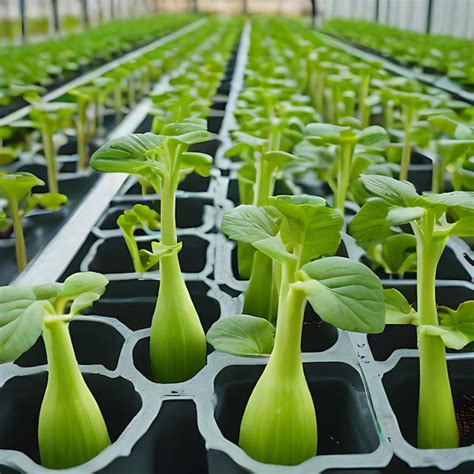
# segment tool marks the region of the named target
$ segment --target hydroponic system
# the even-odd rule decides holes
[[[474,473],[474,49],[472,23],[455,20],[474,15],[474,1],[454,0],[451,17],[438,0],[412,0],[327,1],[160,2],[82,1],[61,17],[60,2],[53,0],[44,16],[40,4],[30,11],[23,0],[1,13],[0,76],[0,473],[223,474]]]

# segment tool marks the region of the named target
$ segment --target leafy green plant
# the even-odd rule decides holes
[[[0,229],[8,227],[12,225],[15,237],[17,266],[20,272],[26,267],[27,261],[26,246],[23,232],[22,219],[37,206],[48,209],[54,210],[58,209],[67,202],[67,197],[61,194],[57,193],[31,194],[32,187],[45,185],[44,182],[32,174],[24,172],[19,172],[10,174],[0,173],[0,197],[4,197],[7,201],[7,206],[4,210],[3,225],[0,224]]]
[[[335,180],[334,201],[335,207],[344,215],[344,208],[347,194],[352,176],[354,176],[354,168],[357,168],[357,176],[362,170],[360,164],[366,167],[371,163],[367,153],[362,157],[366,161],[354,160],[357,151],[364,151],[381,152],[389,145],[390,141],[386,130],[378,126],[371,126],[361,131],[348,126],[340,126],[329,124],[312,123],[306,126],[305,132],[306,140],[310,143],[316,145],[335,145],[339,148],[336,157],[337,180]]]
[[[270,464],[296,465],[315,455],[317,447],[317,430],[315,408],[303,371],[301,356],[301,335],[305,306],[308,301],[322,319],[342,329],[352,331],[376,333],[383,331],[385,314],[382,285],[374,273],[363,264],[340,257],[323,257],[334,254],[339,244],[343,219],[338,212],[328,207],[322,198],[302,195],[298,196],[277,196],[269,200],[270,206],[262,207],[242,205],[225,214],[221,228],[232,238],[249,242],[276,263],[280,271],[279,301],[276,331],[270,321],[247,315],[227,316],[215,323],[208,332],[208,341],[218,350],[244,356],[267,355],[271,352],[270,359],[249,400],[241,423],[239,444],[253,459]]]
[[[42,334],[45,345],[48,362],[48,381],[39,416],[38,429],[38,442],[42,466],[53,469],[63,469],[73,467],[88,461],[110,445],[108,430],[101,412],[80,371],[68,329],[70,321],[101,297],[108,282],[105,277],[96,273],[89,272],[75,274],[67,278],[64,283],[55,283],[21,287],[13,286],[0,288],[0,312],[2,316],[0,323],[0,363],[14,361],[33,346]]]
[[[49,103],[40,103],[34,104],[31,114],[31,119],[35,127],[40,131],[42,136],[43,150],[47,165],[48,181],[48,188],[51,193],[57,193],[59,190],[58,186],[57,167],[57,152],[53,138],[57,131],[71,124],[72,116],[76,111],[76,105],[71,103],[53,102]]]
[[[153,317],[150,345],[150,353],[153,376],[155,380],[163,383],[184,381],[192,377],[206,364],[206,345],[204,332],[185,283],[181,272],[178,256],[181,244],[177,242],[175,216],[175,195],[180,181],[194,171],[204,176],[209,175],[212,158],[206,154],[186,151],[190,145],[208,140],[209,135],[206,129],[206,120],[190,119],[186,122],[169,124],[162,128],[160,136],[149,133],[131,135],[113,140],[99,149],[92,156],[91,165],[94,169],[104,172],[119,172],[133,174],[143,178],[161,195],[161,241],[152,243],[152,251],[148,253],[138,250],[133,242],[133,230],[139,222],[157,226],[158,216],[145,208],[136,208],[118,219],[129,247],[136,270],[141,271],[151,268],[159,261],[160,271],[160,285],[157,303]]]
[[[437,266],[450,235],[465,237],[474,236],[474,193],[458,192],[419,195],[410,183],[387,177],[362,175],[361,179],[366,188],[375,198],[366,203],[359,212],[360,220],[363,216],[367,225],[353,226],[353,235],[357,240],[365,239],[368,234],[372,234],[372,239],[384,239],[393,226],[410,224],[416,239],[417,269],[417,310],[416,317],[399,295],[391,291],[389,295],[392,305],[395,298],[395,308],[387,312],[387,323],[404,323],[416,321],[418,328],[418,343],[420,358],[420,377],[418,419],[418,448],[453,448],[459,446],[459,434],[452,397],[444,346],[459,348],[473,338],[474,334],[471,329],[473,321],[472,303],[459,308],[457,312],[445,309],[440,317],[436,308],[435,281]]]

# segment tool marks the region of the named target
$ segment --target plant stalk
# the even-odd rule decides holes
[[[370,75],[363,75],[361,79],[359,94],[359,116],[361,123],[361,128],[363,129],[369,126],[370,119],[370,115],[368,112],[368,106],[366,102],[369,93],[370,81]]]
[[[42,137],[44,152],[46,160],[47,165],[48,187],[49,192],[54,193],[59,193],[57,172],[56,154],[53,139],[53,135],[47,131],[45,127],[42,127]]]
[[[446,358],[445,345],[439,336],[420,334],[419,339],[420,375],[418,421],[418,447],[424,449],[436,449],[453,448],[459,446],[459,434],[451,391]],[[432,236],[435,219],[433,211],[427,210],[420,229],[416,232],[417,238],[417,302],[420,325],[429,325],[438,326],[435,289],[436,269],[446,241],[434,241]]]
[[[18,204],[18,200],[14,197],[11,197],[9,203],[13,224],[13,228],[15,236],[15,243],[16,255],[17,267],[19,272],[23,271],[27,264],[26,246],[25,243],[22,223]]]
[[[338,173],[336,196],[335,197],[335,206],[344,216],[345,212],[345,202],[349,184],[351,169],[352,156],[354,149],[354,144],[342,142],[340,146],[340,157]]]

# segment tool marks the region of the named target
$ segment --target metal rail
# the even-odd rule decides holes
[[[169,42],[195,30],[208,21],[207,18],[202,18],[159,39],[147,45],[130,52],[93,70],[89,71],[78,77],[66,83],[42,96],[41,101],[46,102],[59,98],[69,90],[87,83],[96,78],[121,65],[129,62]],[[27,105],[11,113],[0,119],[0,127],[8,125],[26,116],[32,109],[32,105]]]

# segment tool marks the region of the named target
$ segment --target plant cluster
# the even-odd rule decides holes
[[[353,40],[400,62],[412,66],[420,66],[429,71],[433,70],[467,86],[474,86],[474,61],[472,53],[472,45],[470,40],[451,36],[427,34],[404,30],[390,26],[361,20],[333,19],[325,23],[324,30],[337,35]]]
[[[129,20],[114,21],[90,30],[64,38],[51,40],[21,46],[3,47],[0,52],[2,63],[0,67],[0,105],[8,105],[17,97],[22,97],[28,94],[32,86],[40,86],[40,92],[59,81],[63,81],[77,73],[78,70],[94,65],[94,62],[111,60],[116,56],[168,33],[172,30],[181,27],[192,20],[192,16],[182,15],[161,15],[157,17],[151,17]]]

